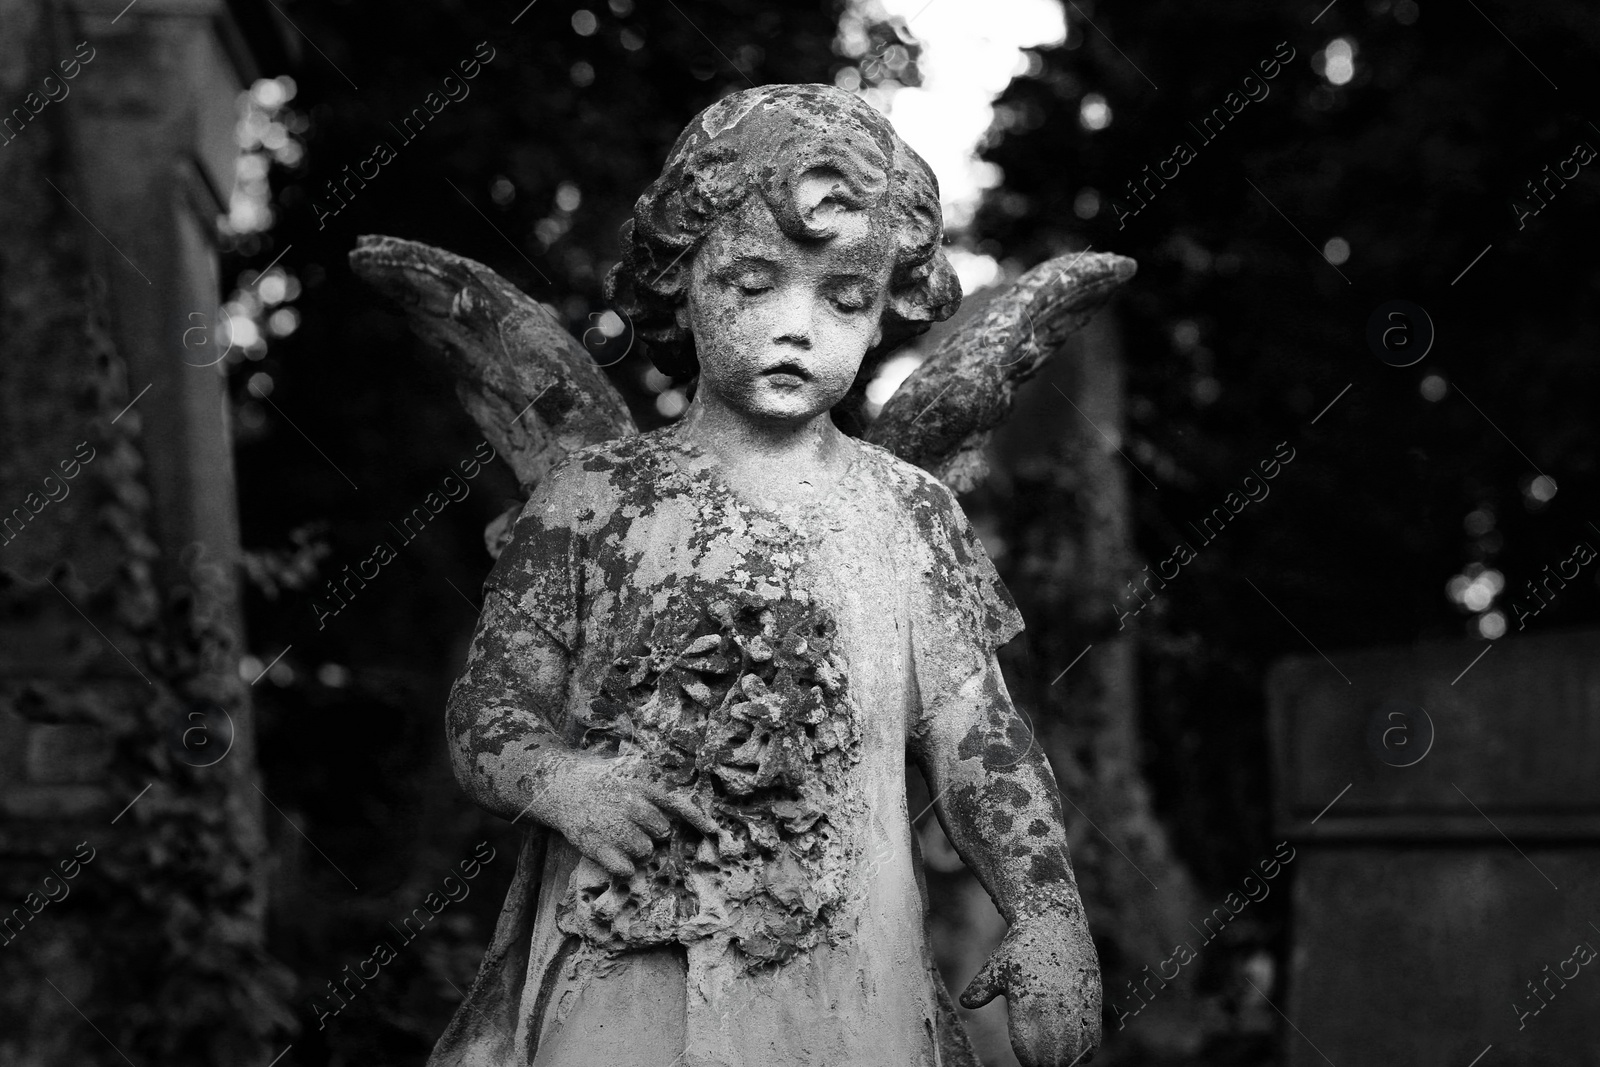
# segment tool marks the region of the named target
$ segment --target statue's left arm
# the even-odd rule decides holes
[[[959,998],[967,1008],[979,1007],[1001,994],[1007,998],[1013,1047],[1024,1067],[1064,1067],[1088,1062],[1100,1041],[1102,992],[1098,962],[1069,858],[1062,804],[1053,772],[1029,726],[1013,707],[993,653],[986,664],[959,686],[926,700],[913,733],[911,751],[934,794],[937,816],[953,846],[987,891],[1010,927],[1003,942]]]

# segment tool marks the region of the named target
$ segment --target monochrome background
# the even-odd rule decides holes
[[[1315,0],[1297,3],[1049,0],[427,0],[0,0],[0,1064],[420,1065],[472,979],[513,870],[517,834],[464,799],[445,760],[442,710],[481,604],[485,526],[518,501],[517,484],[458,403],[450,374],[346,263],[361,234],[394,234],[480,260],[547,305],[596,358],[646,428],[680,416],[689,393],[655,371],[602,289],[623,220],[691,116],[729,91],[774,82],[836,83],[882,106],[939,172],[966,317],[1035,262],[1088,249],[1135,258],[1139,274],[1033,381],[990,446],[990,476],[963,501],[1029,626],[1003,654],[1009,684],[1062,781],[1074,856],[1105,973],[1105,1044],[1096,1062],[1119,1065],[1591,1064],[1600,1061],[1600,846],[1600,546],[1596,68],[1600,16],[1581,0]],[[960,989],[1004,930],[939,829],[913,784],[941,967]],[[1000,1002],[966,1017],[985,1064],[1012,1064]],[[953,326],[945,323],[888,363],[870,395],[879,404]],[[332,1017],[314,1010],[353,971],[374,969]]]

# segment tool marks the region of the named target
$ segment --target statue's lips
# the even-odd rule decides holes
[[[761,372],[763,377],[789,376],[805,381],[811,380],[812,376],[810,372],[798,363],[790,362],[785,362],[766,369]]]

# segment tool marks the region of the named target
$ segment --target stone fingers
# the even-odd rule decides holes
[[[1015,999],[1008,997],[1008,1009],[1013,1048],[1022,1067],[1080,1067],[1092,1058],[1091,1045],[1082,1031],[1078,1011],[1071,1005],[1045,1002],[1039,998]]]
[[[651,837],[658,840],[665,838],[671,834],[671,822],[661,811],[653,800],[642,795],[634,800],[629,813],[633,821]]]
[[[702,811],[690,795],[681,791],[672,791],[653,785],[646,788],[644,792],[646,797],[655,804],[680,816],[701,832],[709,836],[716,836],[720,832],[717,823],[708,814]]]
[[[996,956],[992,956],[960,995],[960,1004],[969,1009],[980,1008],[1005,991]]]
[[[646,859],[654,852],[654,843],[649,836],[635,825],[629,824],[618,832],[614,845],[622,852],[635,859]]]
[[[631,877],[635,869],[633,864],[626,855],[614,846],[603,844],[587,849],[580,849],[610,874],[624,878]]]

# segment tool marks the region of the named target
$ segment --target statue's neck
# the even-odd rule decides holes
[[[834,424],[826,411],[801,421],[757,419],[710,399],[701,391],[676,429],[677,438],[699,451],[714,464],[718,472],[739,494],[753,499],[796,500],[815,495],[833,484],[846,470],[856,447]]]

